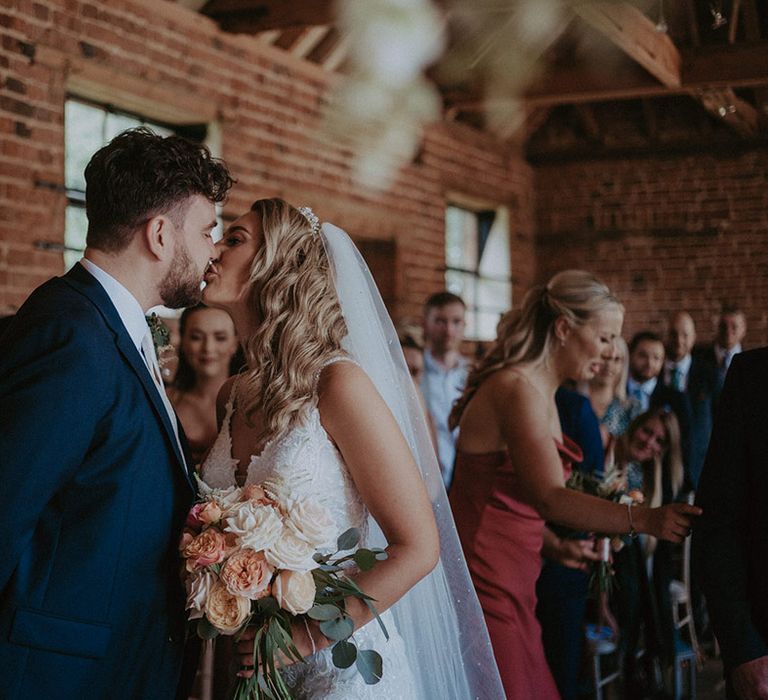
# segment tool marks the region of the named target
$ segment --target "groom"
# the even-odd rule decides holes
[[[202,147],[175,136],[162,138],[143,127],[123,133],[95,154],[86,168],[87,247],[84,259],[63,277],[50,280],[34,291],[0,339],[0,481],[4,495],[0,516],[0,698],[94,698],[158,700],[175,696],[182,656],[184,595],[180,584],[177,542],[194,491],[183,452],[184,438],[162,387],[144,312],[160,303],[175,308],[197,303],[206,264],[215,253],[210,234],[216,223],[214,205],[224,199],[232,183],[226,167]]]

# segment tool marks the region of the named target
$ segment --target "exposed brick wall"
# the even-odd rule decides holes
[[[627,308],[625,338],[647,327],[664,333],[669,312],[685,308],[694,316],[700,341],[709,341],[713,337],[715,320],[723,304],[740,306],[746,311],[748,327],[745,347],[768,344],[768,149],[727,156],[706,155],[551,165],[536,168],[539,279],[544,279],[560,269],[579,266],[594,271],[619,293]]]
[[[155,100],[159,109],[199,114],[219,122],[222,154],[239,180],[224,214],[229,218],[246,209],[254,198],[277,195],[314,208],[322,219],[333,220],[356,236],[395,242],[397,266],[393,294],[396,315],[416,315],[425,296],[443,286],[445,194],[452,189],[509,207],[512,223],[515,294],[530,283],[535,270],[530,169],[519,157],[487,136],[457,125],[442,124],[430,129],[417,162],[405,169],[394,188],[384,195],[368,192],[350,180],[348,152],[319,136],[318,123],[333,78],[246,37],[224,34],[208,19],[163,0],[12,0],[0,9],[0,313],[18,306],[34,286],[62,270],[61,254],[34,249],[36,239],[63,241],[65,198],[64,192],[63,110],[66,91],[101,82],[124,102]]]

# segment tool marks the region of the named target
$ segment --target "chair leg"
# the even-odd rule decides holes
[[[692,659],[690,663],[689,688],[689,698],[692,700],[696,700],[696,674],[698,666],[698,657],[695,665]]]
[[[688,624],[691,648],[696,656],[696,669],[701,670],[703,666],[701,659],[701,653],[699,648],[694,619],[691,602],[686,600],[686,614],[688,618]]]
[[[673,665],[673,696],[674,700],[679,700],[682,696],[682,672],[680,659],[675,658]]]
[[[600,657],[596,652],[593,656],[593,678],[595,690],[595,700],[603,700],[603,694],[601,680],[602,680],[601,673]]]

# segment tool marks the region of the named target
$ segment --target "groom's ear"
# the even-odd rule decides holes
[[[162,215],[158,215],[149,219],[144,225],[141,233],[148,251],[156,260],[165,260],[172,254],[171,231],[171,223],[169,217]]]

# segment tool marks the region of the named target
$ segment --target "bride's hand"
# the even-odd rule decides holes
[[[638,520],[638,530],[662,539],[678,543],[683,541],[691,532],[693,517],[700,515],[703,511],[695,506],[683,503],[675,503],[655,508],[633,508],[633,514]]]
[[[318,622],[309,619],[305,621],[301,619],[294,622],[291,635],[295,646],[303,658],[310,656],[324,648],[330,643],[320,630]],[[237,675],[243,678],[249,678],[253,676],[254,671],[253,663],[255,628],[251,626],[245,630],[236,646],[240,669]],[[296,663],[294,659],[286,657],[282,652],[278,652],[276,659],[278,665],[287,666]]]

